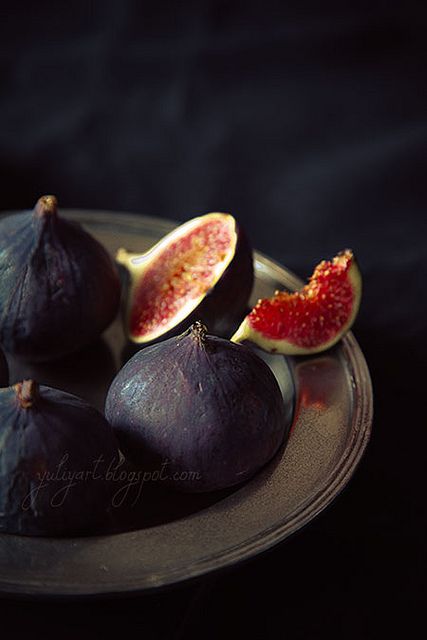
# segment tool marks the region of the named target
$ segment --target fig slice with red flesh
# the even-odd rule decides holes
[[[244,316],[253,283],[253,261],[251,248],[233,216],[223,213],[209,213],[186,222],[161,239],[151,250],[143,254],[130,253],[123,249],[118,250],[116,260],[129,271],[130,279],[126,316],[127,334],[133,343],[146,344],[177,334],[196,318],[209,325],[216,334],[229,337]]]
[[[329,262],[324,260],[317,265],[308,283],[301,290],[291,293],[284,291],[277,291],[271,298],[261,299],[245,319],[232,338],[234,342],[250,341],[269,352],[291,355],[304,355],[322,352],[337,343],[351,327],[357,315],[360,303],[362,287],[361,275],[352,251],[348,249],[341,252]]]

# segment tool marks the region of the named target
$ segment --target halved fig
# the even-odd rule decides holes
[[[317,265],[308,283],[299,291],[293,293],[278,291],[270,298],[260,300],[243,322],[232,338],[234,342],[250,341],[267,351],[290,355],[299,355],[319,353],[336,344],[351,327],[357,315],[360,303],[362,287],[361,275],[352,251],[348,249],[341,252],[331,261],[324,260]]]
[[[178,334],[196,318],[209,325],[217,335],[230,336],[235,327],[243,318],[253,283],[253,262],[251,246],[233,216],[223,213],[210,213],[187,221],[167,235],[145,254],[130,253],[123,249],[118,250],[116,258],[129,272],[130,282],[127,305],[126,321],[128,338],[134,343],[147,344],[162,338]]]

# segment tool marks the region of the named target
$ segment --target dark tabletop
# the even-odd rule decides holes
[[[104,638],[107,630],[130,637],[153,638],[369,638],[414,620],[425,601],[426,471],[425,365],[427,352],[426,328],[427,150],[426,16],[421,3],[365,2],[153,2],[39,2],[0,2],[0,209],[29,208],[42,193],[56,193],[62,206],[130,211],[182,220],[212,210],[232,211],[244,225],[255,246],[306,278],[316,262],[350,245],[358,256],[364,279],[364,301],[354,329],[371,369],[375,396],[374,435],[365,457],[347,489],[328,510],[297,535],[269,553],[231,571],[164,593],[110,602],[60,603],[0,601],[0,625],[13,625],[14,637]]]

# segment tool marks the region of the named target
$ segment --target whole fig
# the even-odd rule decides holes
[[[137,466],[157,467],[161,472],[161,478],[179,489],[196,492],[222,489],[242,482],[250,477],[272,458],[286,437],[289,427],[287,415],[279,386],[269,366],[249,348],[206,333],[206,328],[197,321],[191,328],[181,335],[147,347],[133,356],[117,375],[108,392],[106,403],[106,416],[115,431],[122,451]]]
[[[76,351],[98,337],[114,318],[118,310],[120,299],[120,281],[114,262],[102,245],[78,224],[60,217],[57,212],[57,202],[55,196],[44,196],[37,202],[34,211],[13,215],[0,220],[0,343],[6,351],[23,360],[30,361],[47,361]]]
[[[34,381],[29,380],[0,390],[0,531],[26,535],[58,535],[88,533],[109,522],[109,511],[112,505],[112,498],[116,489],[107,472],[119,463],[119,452],[111,427],[102,415],[78,397],[46,386],[39,386]]]
[[[0,387],[4,387],[8,385],[9,374],[7,361],[1,349],[0,350]]]

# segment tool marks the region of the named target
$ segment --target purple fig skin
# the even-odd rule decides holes
[[[289,428],[288,419],[280,389],[274,375],[266,363],[245,345],[235,345],[227,340],[209,335],[201,323],[196,323],[182,335],[140,350],[120,371],[109,389],[106,402],[106,415],[115,432],[123,453],[137,466],[155,468],[161,471],[163,480],[177,489],[190,492],[212,491],[238,485],[252,476],[272,458],[286,438]]]
[[[231,336],[235,327],[245,314],[254,281],[253,253],[252,248],[242,228],[237,225],[237,239],[235,255],[217,284],[211,289],[197,309],[180,326],[175,328],[174,335],[179,335],[190,325],[198,320],[210,328],[214,335],[227,338]]]
[[[57,205],[55,196],[43,196],[38,202],[33,212],[23,212],[0,220],[0,343],[5,351],[24,361],[37,362],[55,359],[78,350],[95,340],[114,319],[120,305],[120,282],[116,265],[103,246],[78,224],[60,217],[57,212]]]
[[[114,492],[118,489],[106,473],[119,461],[118,446],[110,426],[102,415],[80,398],[56,389],[38,385],[32,381],[25,382],[0,390],[0,531],[14,534],[44,536],[75,535],[95,531],[109,523]]]
[[[4,387],[8,386],[9,382],[9,373],[7,361],[1,349],[0,350],[0,387]]]

